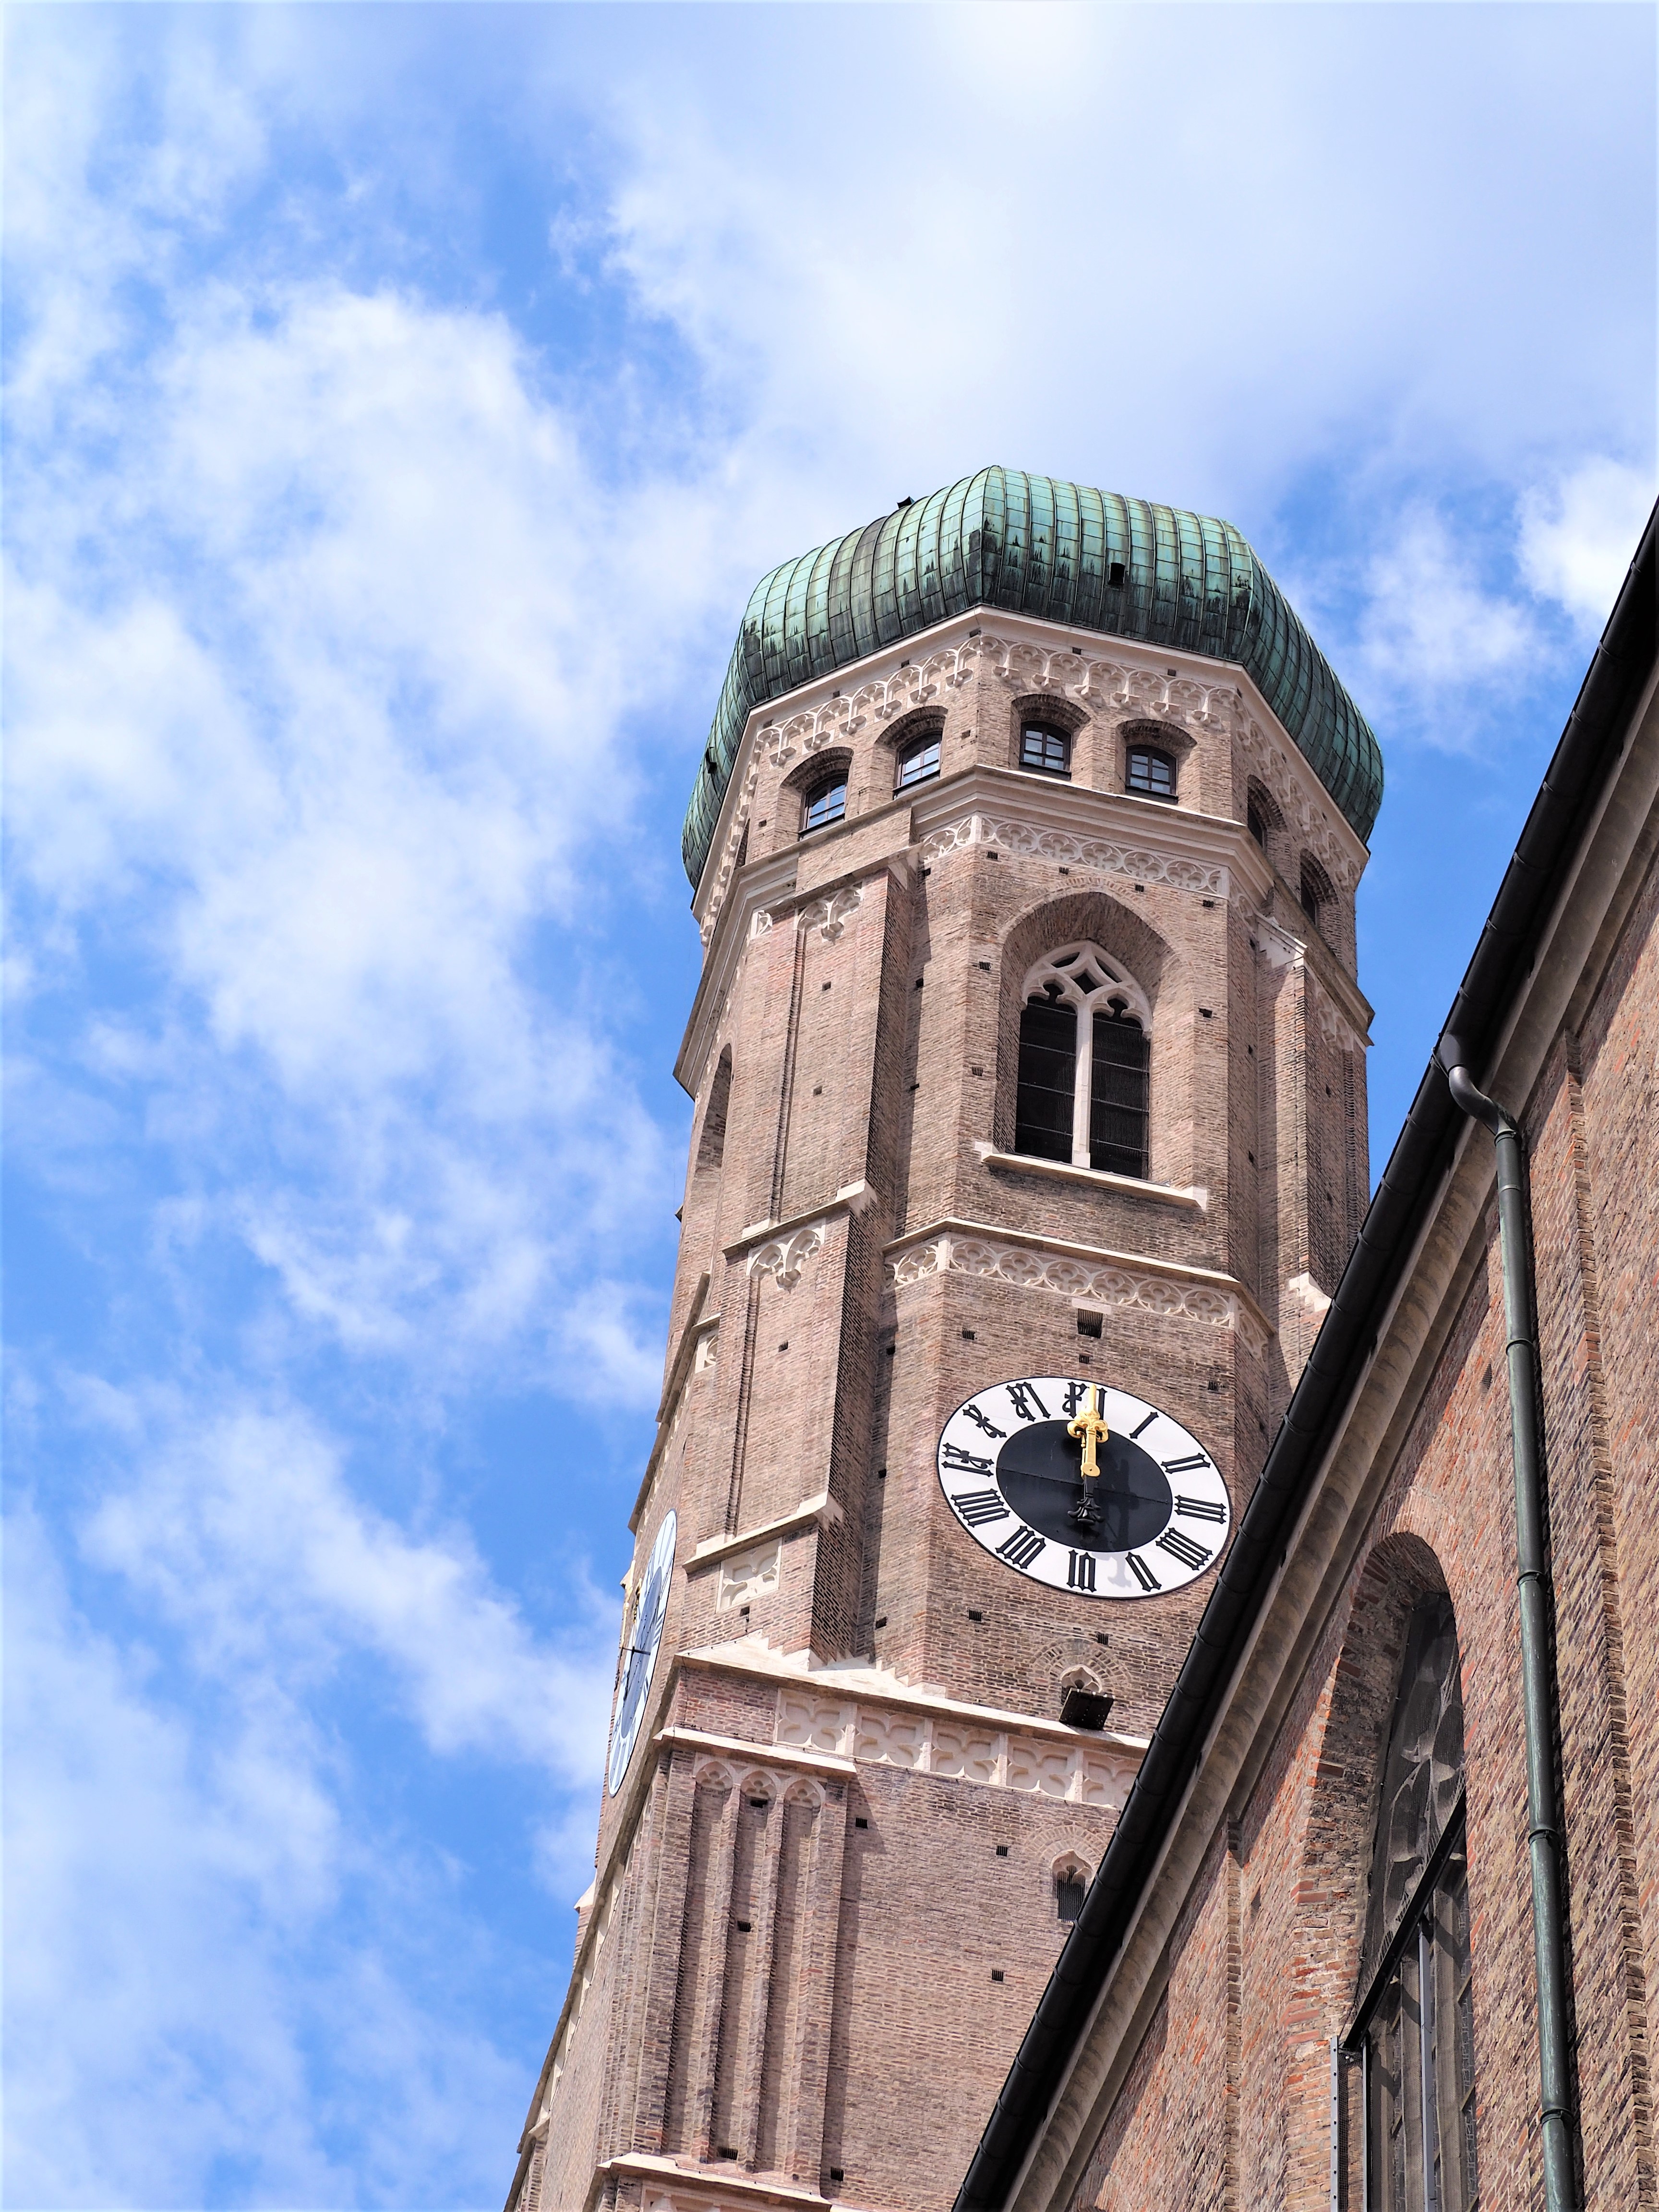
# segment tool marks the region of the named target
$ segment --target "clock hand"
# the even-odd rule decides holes
[[[1068,1424],[1067,1434],[1082,1442],[1081,1474],[1085,1489],[1072,1516],[1082,1525],[1091,1525],[1099,1519],[1097,1499],[1088,1486],[1100,1479],[1097,1445],[1109,1439],[1110,1430],[1101,1413],[1098,1386],[1091,1386],[1085,1410]]]

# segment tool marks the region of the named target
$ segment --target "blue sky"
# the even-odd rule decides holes
[[[1655,456],[1655,16],[1644,7],[1013,6],[11,8],[5,92],[8,857],[6,2202],[15,2207],[488,2207],[503,2195],[589,1872],[626,1518],[649,1439],[689,1110],[669,1072],[697,965],[677,830],[744,598],[768,565],[993,460],[1228,515],[1258,546],[1379,731],[1390,781],[1362,900],[1361,975],[1375,1004],[1373,1167],[1383,1160],[1652,497]]]

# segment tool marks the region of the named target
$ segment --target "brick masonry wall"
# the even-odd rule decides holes
[[[1346,2033],[1355,2007],[1383,1748],[1410,1606],[1425,1591],[1444,1588],[1455,1605],[1464,1695],[1479,2154],[1483,2205],[1541,2206],[1535,2011],[1502,1285],[1495,1218],[1488,1210],[1477,1267],[1369,1524],[1358,1571],[1304,1665],[1293,1701],[1231,1836],[1239,1887],[1237,1972],[1230,1984],[1224,1943],[1224,1850],[1219,1842],[1172,1943],[1170,1985],[1118,2093],[1074,2201],[1079,2210],[1270,2205],[1305,2212],[1330,2205],[1329,2038]],[[1656,2203],[1651,2071],[1659,1931],[1659,874],[1650,866],[1595,991],[1548,1057],[1525,1115],[1533,1203],[1560,1728],[1559,1771],[1568,1851],[1568,1909],[1584,2204],[1609,2210]],[[1190,2146],[1234,2098],[1237,2109],[1236,2179],[1194,2165]],[[1353,2092],[1349,2088],[1340,2201],[1352,2212],[1361,2204]],[[1218,2006],[1234,2015],[1226,2035],[1210,2027]]]
[[[910,724],[853,733],[847,823],[795,845],[802,793],[830,755],[763,766],[750,803],[747,872],[797,849],[795,890],[758,917],[735,961],[698,1087],[667,1352],[665,1421],[637,1520],[634,1586],[668,1510],[679,1519],[664,1645],[628,1780],[600,1810],[604,1945],[580,1961],[581,2014],[568,2032],[520,2212],[561,2212],[584,2202],[598,2165],[627,2151],[778,2178],[896,2212],[943,2212],[1060,1947],[1055,1867],[1097,1865],[1116,1809],[878,1765],[801,1775],[771,1752],[777,1689],[717,1658],[745,1636],[823,1661],[860,1659],[966,1703],[1055,1720],[1062,1678],[1083,1668],[1115,1699],[1111,1727],[1144,1736],[1158,1717],[1211,1582],[1134,1605],[1054,1592],[1015,1575],[970,1541],[940,1494],[933,1452],[947,1413],[988,1383],[1042,1372],[1118,1382],[1166,1407],[1212,1453],[1240,1507],[1310,1342],[1318,1310],[1285,1293],[1294,1275],[1330,1286],[1364,1192],[1363,1050],[1319,1029],[1352,952],[1348,908],[1314,939],[1294,905],[1295,838],[1275,830],[1269,913],[1175,883],[973,841],[924,853],[908,798],[893,801],[894,759]],[[1200,1205],[987,1164],[1013,1143],[1019,1012],[1032,963],[1080,939],[1118,959],[1152,1003],[1152,1182],[1203,1194]],[[1236,1280],[1247,1310],[1237,1327],[1159,1302],[1093,1300],[1102,1334],[1085,1336],[1069,1291],[950,1267],[895,1281],[890,1246],[948,1220],[981,1224],[1009,1240],[1050,1239]],[[1073,731],[1075,789],[1120,794],[1127,833],[1155,846],[1183,809],[1243,817],[1242,757],[1221,726],[1177,732],[1182,809],[1123,798],[1124,714],[1036,701]],[[1237,2024],[1237,1867],[1193,1925],[1179,2001],[1206,2030],[1183,2045],[1183,2081],[1208,2078]],[[985,671],[935,713],[945,776],[1014,764],[1026,693]],[[729,1599],[725,1559],[696,1552],[827,1499],[782,1533],[772,1575]],[[1237,2146],[1194,2122],[1192,2173],[1232,2172]],[[1057,797],[1048,779],[1003,778],[999,817]],[[672,1739],[650,1747],[665,1725],[754,1745],[753,1762]],[[611,2178],[600,2201],[629,2202],[635,2184]]]

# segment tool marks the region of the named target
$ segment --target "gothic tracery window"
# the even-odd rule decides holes
[[[1361,1978],[1362,1998],[1354,2033],[1364,2063],[1366,2212],[1478,2212],[1471,1960],[1464,1811],[1462,1698],[1455,1625],[1449,1599],[1440,1594],[1420,1601],[1412,1614],[1383,1770]]]
[[[1138,985],[1097,947],[1087,943],[1063,948],[1038,963],[1027,977],[1020,1025],[1015,1148],[1018,1152],[1146,1179],[1148,1170],[1148,1087],[1150,1009]]]

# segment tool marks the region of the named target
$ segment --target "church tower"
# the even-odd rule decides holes
[[[993,468],[775,570],[750,600],[693,794],[684,848],[706,957],[676,1072],[696,1103],[659,1428],[638,1494],[594,1884],[581,1905],[575,1966],[524,2135],[508,2212],[690,2212],[842,2203],[878,2212],[944,2212],[1121,1808],[1368,1196],[1364,1055],[1369,1010],[1355,981],[1353,899],[1382,787],[1375,738],[1248,544],[1224,522]]]

